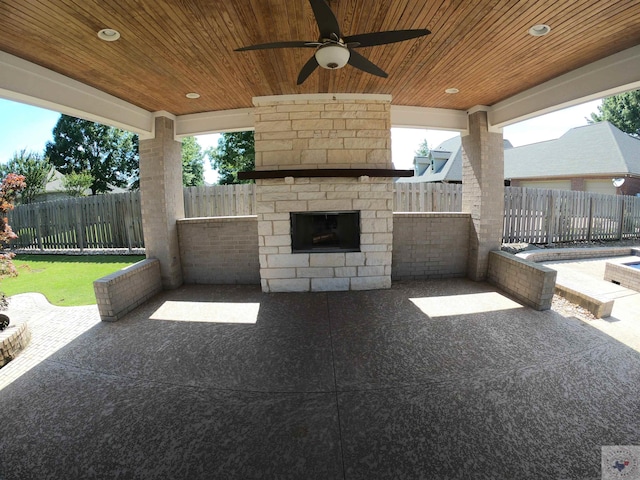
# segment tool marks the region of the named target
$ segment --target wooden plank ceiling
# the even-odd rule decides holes
[[[165,110],[176,115],[246,107],[250,107],[252,96],[304,93],[343,92],[392,94],[394,104],[467,110],[474,105],[490,105],[557,76],[640,43],[640,3],[636,0],[473,0],[330,0],[344,35],[396,29],[427,28],[433,33],[426,37],[395,44],[357,49],[361,53],[390,74],[388,79],[372,76],[349,66],[337,71],[316,70],[301,87],[296,85],[297,73],[314,51],[310,49],[283,49],[234,53],[235,48],[259,43],[294,40],[317,40],[318,32],[308,0],[117,0],[0,0],[0,49],[80,81],[151,111]],[[96,33],[105,27],[120,31],[121,39],[113,43],[99,40]],[[529,27],[542,23],[550,25],[553,31],[543,38],[527,35]],[[189,101],[185,93],[198,92],[201,98]],[[452,86],[461,92],[450,96],[443,91]]]

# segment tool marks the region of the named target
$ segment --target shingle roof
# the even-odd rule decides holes
[[[568,176],[640,174],[640,140],[626,134],[608,122],[601,122],[573,128],[557,139],[513,148],[505,150],[505,179],[535,178],[560,176],[564,177]]]
[[[433,173],[428,170],[420,176],[404,177],[396,180],[401,183],[441,182],[460,182],[462,179],[462,159],[461,140],[459,135],[458,135],[442,142],[438,147],[432,149],[433,155],[439,158],[448,155],[449,159],[444,166],[439,172]]]
[[[640,175],[640,140],[623,132],[609,122],[600,122],[570,129],[558,139],[512,148],[508,140],[504,139],[504,179],[512,179],[604,175],[611,176],[629,174]],[[455,136],[432,150],[450,152],[449,160],[439,173],[426,172],[422,175],[404,178],[398,181],[405,182],[460,182],[462,178],[462,161],[461,136]]]

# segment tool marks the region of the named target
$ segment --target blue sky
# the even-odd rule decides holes
[[[52,131],[60,115],[59,113],[11,101],[0,99],[0,163],[4,163],[12,157],[13,153],[24,149],[43,152],[46,142],[52,140]],[[591,112],[596,112],[600,101],[598,100],[515,124],[504,129],[504,135],[514,146],[518,146],[557,138],[571,128],[587,124],[585,117],[589,117]],[[413,154],[425,137],[430,147],[436,147],[443,141],[456,135],[456,132],[416,129],[392,129],[392,158],[396,168],[412,169]],[[217,145],[218,135],[197,136],[202,149]],[[207,162],[207,180],[212,181],[215,177]]]

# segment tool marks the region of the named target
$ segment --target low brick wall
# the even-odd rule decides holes
[[[640,269],[636,269],[624,264],[618,264],[611,262],[607,262],[605,265],[604,281],[613,282],[623,287],[640,292]],[[632,264],[637,262],[628,262]],[[637,261],[640,262],[640,257]]]
[[[17,354],[25,348],[29,343],[32,336],[26,321],[18,321],[16,322],[11,322],[9,326],[4,330],[0,332],[0,367],[2,367],[15,358]]]
[[[599,247],[597,248],[567,248],[545,249],[534,250],[517,253],[517,257],[535,262],[574,260],[588,258],[596,258],[622,256],[636,255],[634,247]]]
[[[489,255],[489,262],[488,281],[508,293],[521,302],[537,310],[550,310],[555,287],[557,272],[549,268],[501,251],[491,251]]]
[[[94,289],[101,320],[106,321],[116,321],[129,312],[162,290],[160,270],[160,262],[156,259],[146,259],[99,279],[94,282]]]
[[[393,213],[394,229],[392,266],[392,280],[461,277],[467,276],[467,266],[469,243],[470,213],[399,213]]]
[[[208,217],[183,219],[177,221],[184,284],[260,284],[258,241],[258,227],[257,216],[235,216],[233,217]]]

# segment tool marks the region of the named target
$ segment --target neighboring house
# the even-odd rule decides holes
[[[457,136],[445,141],[437,147],[431,150],[428,156],[424,157],[414,157],[414,164],[415,175],[412,177],[405,177],[396,180],[401,183],[437,182],[442,183],[462,183],[462,158],[461,137]],[[513,148],[511,144],[508,140],[503,140],[505,150]]]
[[[571,129],[557,139],[514,148],[505,151],[505,179],[510,180],[513,186],[570,190],[612,194],[635,195],[640,192],[640,140],[623,132],[608,122],[601,122]],[[624,179],[624,182],[617,181],[618,187],[614,186],[614,179]]]
[[[640,140],[623,132],[608,122],[601,122],[571,129],[557,139],[513,148],[509,141],[504,139],[504,171],[505,183],[514,186],[581,191],[610,194],[633,195],[640,193]],[[444,142],[430,153],[428,157],[416,157],[414,161],[416,176],[397,180],[401,182],[429,182],[462,183],[462,154],[460,137],[455,137]]]
[[[34,202],[40,202],[56,200],[67,198],[70,196],[65,191],[63,184],[63,174],[55,169],[52,169],[49,182],[46,184],[44,192],[37,195]],[[128,191],[126,190],[109,184],[110,192],[108,193],[123,193]],[[87,195],[91,195],[91,190],[87,189],[84,193]]]

